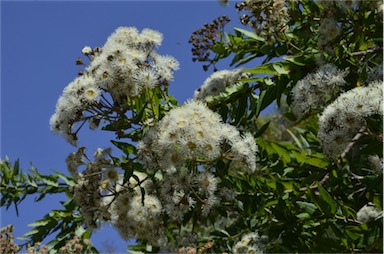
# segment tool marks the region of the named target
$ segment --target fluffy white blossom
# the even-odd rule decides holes
[[[167,55],[163,56],[156,53],[155,48],[161,45],[163,37],[160,32],[146,28],[139,32],[135,27],[119,27],[111,34],[102,48],[92,51],[91,47],[84,47],[82,52],[86,55],[92,54],[91,61],[82,75],[77,78],[66,87],[58,100],[55,111],[50,120],[50,124],[52,131],[64,136],[69,143],[77,146],[77,133],[76,124],[87,119],[91,125],[91,129],[97,128],[100,121],[100,110],[106,109],[109,113],[111,111],[108,105],[124,105],[129,97],[135,98],[141,94],[145,90],[167,85],[169,81],[173,79],[173,72],[179,68],[179,62],[174,58]],[[107,93],[111,96],[102,96]],[[105,99],[110,97],[112,101]],[[92,118],[98,118],[95,122]]]
[[[293,109],[293,113],[299,118],[303,117],[312,111],[317,109],[321,109],[328,103],[338,95],[341,90],[342,86],[346,83],[344,79],[345,73],[332,64],[326,64],[321,66],[316,72],[307,74],[303,79],[299,80],[291,92],[293,101],[292,103]]]
[[[368,72],[368,76],[366,80],[366,82],[372,82],[378,80],[383,80],[383,65],[381,62],[381,64],[375,67],[369,68],[367,72]]]
[[[161,169],[166,170],[171,167],[177,167],[187,161],[213,161],[223,155],[228,155],[229,158],[235,161],[242,161],[245,169],[251,172],[255,170],[255,160],[256,146],[254,138],[250,134],[246,134],[243,138],[235,127],[230,128],[228,124],[223,123],[220,116],[216,113],[212,111],[201,101],[192,100],[187,102],[184,106],[173,109],[145,136],[138,146],[139,155],[147,167],[152,167],[157,164]],[[222,151],[221,143],[225,142],[231,145],[230,152]]]
[[[237,69],[233,70],[223,70],[215,72],[207,78],[204,82],[202,86],[195,91],[194,98],[200,99],[204,99],[206,97],[210,95],[218,95],[227,87],[232,86],[236,86],[242,84],[238,80],[242,79],[247,77],[249,75],[242,69]]]
[[[82,49],[82,53],[85,55],[88,55],[92,53],[92,48],[88,46],[86,46]]]
[[[102,202],[104,206],[108,208],[107,210],[110,215],[110,222],[117,230],[123,239],[138,238],[146,240],[152,244],[158,246],[164,246],[167,242],[163,230],[162,222],[164,213],[163,205],[160,200],[156,195],[152,195],[150,187],[152,183],[145,173],[138,172],[134,172],[133,176],[131,176],[128,182],[124,181],[124,176],[120,174],[114,188],[111,192],[104,196]],[[141,192],[143,188],[145,192]]]
[[[384,169],[383,162],[383,158],[378,155],[370,155],[368,158],[369,163],[374,174],[375,173],[377,175],[383,174],[383,167]]]
[[[217,179],[212,173],[208,172],[203,172],[199,174],[197,178],[197,183],[201,192],[206,193],[209,195],[212,195],[217,189],[218,180]]]
[[[381,216],[382,216],[382,211],[380,211],[372,204],[366,204],[357,212],[356,217],[357,215],[356,219],[361,222],[366,223],[370,221],[374,220]]]
[[[249,254],[260,254],[264,253],[264,245],[261,240],[261,238],[258,233],[259,232],[252,232],[242,236],[241,240],[236,243],[233,247],[232,250],[234,254],[246,253]]]
[[[320,50],[332,53],[333,51],[331,44],[341,32],[341,29],[336,19],[332,17],[326,17],[321,19],[320,20],[319,31],[319,35],[317,45]]]
[[[105,170],[103,173],[103,179],[107,181],[111,184],[113,184],[117,181],[119,180],[119,174],[117,170],[115,168],[111,167],[106,169]]]
[[[140,35],[140,39],[142,43],[147,44],[149,44],[157,47],[161,45],[163,39],[163,35],[159,32],[151,29],[146,28],[144,29],[143,29]]]
[[[382,81],[376,81],[371,83],[366,87],[357,87],[342,94],[332,103],[325,108],[319,120],[319,126],[318,137],[322,145],[325,154],[329,157],[335,159],[346,147],[352,140],[353,138],[365,124],[365,118],[375,115],[383,115],[383,85]]]

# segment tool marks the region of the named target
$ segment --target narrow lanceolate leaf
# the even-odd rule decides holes
[[[256,132],[255,137],[256,138],[260,136],[265,132],[268,127],[270,123],[270,121],[269,121],[265,124]]]
[[[40,180],[48,185],[48,186],[52,186],[57,187],[59,186],[59,184],[55,176],[46,176],[40,175]]]
[[[75,185],[75,181],[69,177],[68,177],[61,173],[57,171],[53,170],[57,176],[63,180],[68,186],[73,186]]]
[[[135,153],[136,149],[134,145],[128,143],[115,141],[113,140],[111,140],[112,143],[127,155],[131,155],[131,154]]]
[[[265,64],[259,65],[251,69],[248,69],[244,70],[248,73],[253,74],[258,74],[273,75],[277,75],[279,74],[273,66],[273,64],[269,63]]]
[[[49,222],[49,220],[43,219],[41,220],[39,220],[33,223],[29,224],[28,223],[28,227],[35,227],[44,226],[48,224]]]
[[[320,194],[321,198],[330,206],[330,212],[333,214],[335,214],[337,210],[337,204],[336,202],[328,192],[322,187],[320,183],[317,182],[317,184]]]
[[[310,215],[312,215],[317,209],[316,205],[315,205],[312,203],[301,201],[297,201],[296,204],[304,211]]]
[[[329,217],[333,217],[335,214],[337,210],[337,204],[336,202],[330,195],[321,185],[319,182],[316,183],[318,188],[319,194],[315,194],[314,190],[310,189],[309,187],[307,192],[312,201],[325,215]]]
[[[22,239],[27,239],[28,236],[34,235],[40,232],[39,231],[38,229],[34,229],[28,232],[23,235]]]
[[[254,32],[239,28],[235,28],[233,29],[247,36],[248,37],[258,41],[263,41],[261,42],[265,41],[265,38],[262,37],[255,34]]]
[[[283,65],[277,63],[272,65],[273,67],[279,75],[284,75],[289,74],[289,71],[286,70]]]

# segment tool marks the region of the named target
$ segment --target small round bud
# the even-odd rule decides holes
[[[92,51],[91,47],[87,46],[85,46],[82,50],[82,52],[84,55],[88,55],[92,54],[93,51]]]

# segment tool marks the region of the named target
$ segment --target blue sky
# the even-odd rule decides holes
[[[20,158],[22,168],[28,168],[31,163],[43,173],[50,174],[50,168],[66,173],[65,162],[66,156],[75,149],[61,137],[51,132],[49,128],[49,118],[54,113],[56,102],[65,86],[74,79],[80,67],[74,64],[77,57],[81,57],[81,49],[85,46],[102,46],[110,34],[119,26],[135,26],[140,30],[146,27],[160,31],[165,37],[158,53],[171,55],[180,61],[181,69],[175,73],[175,79],[169,90],[181,103],[192,97],[195,89],[199,87],[211,72],[203,72],[201,64],[192,62],[191,46],[188,42],[191,33],[206,23],[221,15],[227,15],[232,19],[227,28],[240,26],[233,1],[229,3],[229,7],[222,6],[216,1],[127,1],[111,2],[89,1],[78,2],[70,1],[57,2],[53,1],[1,1],[1,147],[0,154],[3,160],[7,154],[12,161]],[[25,226],[41,218],[52,209],[59,208],[62,197],[53,196],[34,204],[32,197],[26,200],[19,208],[20,216],[16,217],[13,207],[7,211],[1,207],[1,225],[14,224],[16,228],[15,235],[19,237],[31,229]],[[117,252],[125,252],[127,243],[119,238],[118,234],[107,225],[93,235],[92,242],[101,251],[107,251],[102,247],[107,242],[113,245]],[[114,138],[113,133],[104,133],[100,131],[80,131],[80,146],[87,146],[87,151],[91,153],[98,147],[110,147],[109,140]],[[229,68],[225,64],[218,67]]]

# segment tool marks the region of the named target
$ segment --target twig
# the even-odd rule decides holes
[[[314,184],[316,183],[314,182],[308,187],[303,187],[299,189],[299,192],[304,192],[308,190],[308,188],[314,190],[312,189],[317,189],[318,187],[319,186]],[[327,173],[322,179],[319,183],[320,185],[324,185],[325,183],[329,178],[329,173]],[[289,193],[293,192],[293,190],[285,190],[284,193]]]
[[[352,140],[347,146],[341,154],[338,160],[337,161],[338,164],[341,164],[343,159],[347,156],[348,153],[352,148],[357,141],[363,136],[365,131],[366,131],[366,127],[364,125],[354,137]]]
[[[374,53],[380,51],[384,50],[382,49],[384,48],[377,48],[373,49],[370,49],[362,51],[353,52],[350,54],[354,56],[365,55],[369,53]]]

